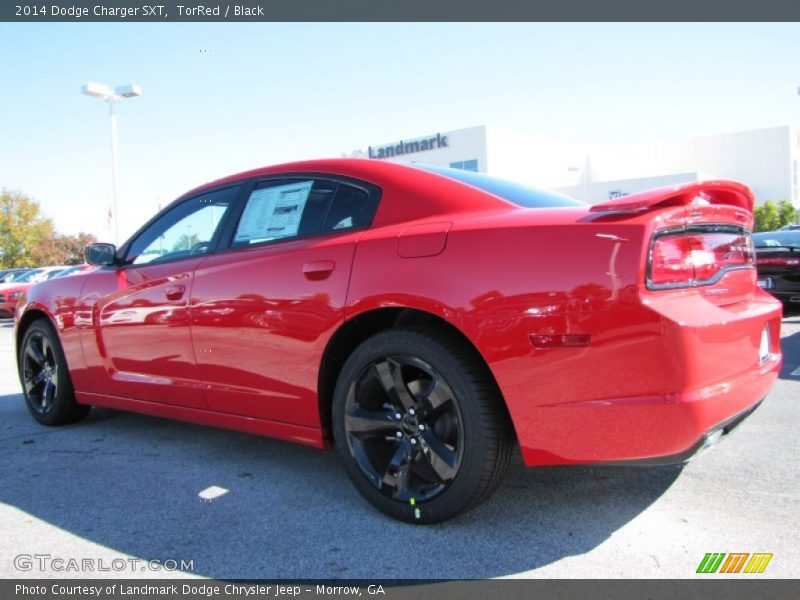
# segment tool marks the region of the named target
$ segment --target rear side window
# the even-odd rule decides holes
[[[340,184],[324,223],[324,231],[332,231],[342,229],[364,228],[370,225],[375,208],[371,206],[369,195],[365,190],[345,184]]]
[[[234,235],[233,246],[237,247],[303,237],[342,230],[356,229],[369,226],[377,204],[377,197],[364,189],[338,181],[309,179],[273,180],[258,184],[248,199]]]
[[[574,207],[587,206],[582,202],[565,195],[478,173],[460,169],[451,169],[440,167],[417,165],[412,166],[461,182],[480,189],[521,207],[532,208]]]

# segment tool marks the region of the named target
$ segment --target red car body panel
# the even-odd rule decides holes
[[[679,289],[649,290],[646,275],[651,238],[656,231],[713,223],[752,227],[752,194],[741,184],[717,182],[636,194],[596,207],[525,209],[447,177],[401,165],[369,160],[321,160],[259,169],[207,184],[183,197],[223,184],[274,175],[329,174],[365,181],[381,188],[380,203],[370,228],[225,251],[169,263],[104,269],[39,285],[31,291],[18,315],[18,326],[42,312],[55,323],[62,340],[79,401],[242,430],[323,447],[328,437],[320,403],[320,371],[328,345],[339,328],[363,314],[387,308],[415,309],[444,320],[469,340],[490,368],[508,408],[527,466],[639,460],[679,455],[694,446],[711,429],[757,404],[770,390],[780,366],[780,304],[756,286],[754,268],[729,270],[713,284]],[[589,343],[572,347],[533,347],[531,336],[578,335]],[[769,326],[772,352],[767,361],[759,360],[761,333]]]
[[[14,317],[19,300],[20,295],[31,287],[33,283],[11,283],[0,285],[0,295],[3,297],[0,300],[0,317],[7,318]],[[17,296],[11,297],[12,293]]]
[[[336,236],[323,236],[252,248],[210,256],[196,272],[192,298],[192,328],[198,363],[204,375],[206,403],[209,409],[316,428],[321,427],[317,395],[319,368],[328,341],[345,319],[345,306],[351,267],[359,231]],[[314,263],[327,263],[330,268],[324,279],[317,279],[306,270]],[[269,277],[253,278],[250,272],[269,273]],[[280,360],[265,360],[265,356],[280,357]]]
[[[86,314],[88,327],[82,327],[80,333],[87,373],[75,383],[76,390],[123,397],[132,399],[200,408],[205,408],[189,327],[188,301],[194,269],[202,262],[203,256],[191,259],[122,270],[99,269],[91,274],[79,300],[79,310]],[[178,297],[170,296],[167,289],[183,285],[184,293]]]

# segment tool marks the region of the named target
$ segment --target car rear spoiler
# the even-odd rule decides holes
[[[720,180],[696,182],[675,186],[662,187],[635,193],[610,200],[591,206],[591,212],[619,213],[634,213],[672,206],[689,205],[699,203],[720,204],[741,207],[752,213],[754,202],[754,195],[748,186],[734,181]]]

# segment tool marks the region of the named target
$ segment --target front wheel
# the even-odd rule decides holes
[[[89,406],[81,405],[76,402],[67,364],[56,332],[50,323],[42,319],[32,323],[25,332],[20,348],[19,357],[19,374],[27,407],[34,418],[39,422],[46,425],[60,425],[74,422],[84,417],[90,410]]]
[[[490,495],[501,482],[510,461],[514,439],[505,407],[487,369],[478,356],[460,340],[445,332],[432,332],[410,328],[381,332],[362,343],[345,363],[336,387],[333,405],[333,425],[336,444],[349,476],[362,495],[378,509],[399,520],[418,523],[441,522],[475,506]]]

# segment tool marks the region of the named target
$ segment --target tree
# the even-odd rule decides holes
[[[85,262],[85,250],[86,246],[98,242],[97,238],[91,233],[80,232],[76,235],[66,235],[62,236],[63,240],[63,246],[65,254],[65,258],[63,264],[80,264]]]
[[[778,213],[779,227],[797,223],[798,217],[798,212],[789,200],[783,200],[778,203]]]
[[[38,202],[19,192],[4,189],[0,193],[0,265],[7,268],[16,267],[33,267],[39,265],[38,260],[31,252],[55,235],[55,229],[51,220],[42,215]]]
[[[51,219],[43,216],[38,202],[22,193],[3,189],[0,193],[0,268],[33,267],[49,265],[78,264],[83,262],[84,245],[96,241],[92,234],[80,233],[76,236],[57,233]]]
[[[56,233],[42,241],[40,245],[30,251],[30,253],[36,265],[72,265],[84,263],[84,251],[86,246],[97,241],[94,235],[81,232],[77,235],[72,235]]]
[[[174,245],[171,251],[174,252],[191,250],[193,246],[200,242],[198,234],[194,233],[183,233],[178,239]]]
[[[755,232],[764,231],[772,231],[780,228],[780,220],[777,206],[771,200],[767,200],[761,205],[754,208],[754,217],[755,221],[754,228]]]

